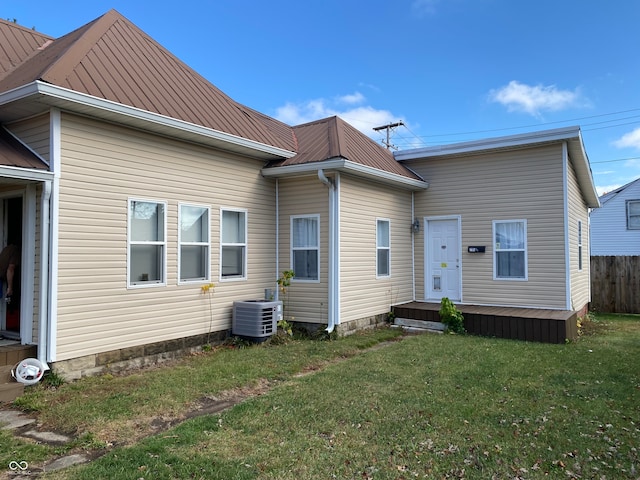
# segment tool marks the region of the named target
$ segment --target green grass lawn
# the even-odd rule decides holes
[[[76,450],[106,449],[107,453],[91,463],[49,475],[44,478],[115,479],[201,478],[206,479],[409,479],[413,478],[516,479],[636,479],[640,478],[640,316],[608,316],[599,318],[594,333],[567,345],[553,345],[455,335],[425,335],[408,337],[381,348],[369,348],[398,334],[395,330],[379,330],[332,341],[298,341],[276,346],[216,350],[168,368],[160,368],[125,377],[104,376],[64,385],[53,391],[38,386],[18,402],[39,412],[39,419],[50,427],[77,434]],[[220,414],[194,417],[171,429],[149,436],[157,419],[181,418],[204,397],[221,398],[225,393],[251,394],[247,400]],[[0,461],[22,458],[34,464],[62,450],[18,442],[4,435],[0,437]]]

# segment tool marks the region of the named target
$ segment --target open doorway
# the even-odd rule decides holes
[[[21,280],[21,261],[23,222],[23,198],[19,197],[2,198],[2,207],[0,211],[0,216],[2,229],[1,242],[2,251],[8,246],[13,246],[17,252],[11,259],[7,258],[4,265],[0,265],[0,272],[2,284],[2,294],[0,304],[0,334],[6,338],[20,340],[21,336],[20,328]],[[10,262],[12,264],[13,276],[8,271]]]

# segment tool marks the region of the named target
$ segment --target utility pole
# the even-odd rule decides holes
[[[392,130],[400,126],[404,126],[404,123],[401,121],[394,123],[390,123],[387,125],[372,128],[375,131],[386,130],[386,141],[382,141],[383,145],[385,145],[388,150],[392,148],[396,149],[398,148],[390,143],[390,134]]]

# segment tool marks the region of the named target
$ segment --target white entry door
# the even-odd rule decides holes
[[[425,299],[430,300],[440,300],[445,297],[453,301],[461,301],[461,289],[460,285],[461,271],[460,230],[458,217],[448,219],[425,219],[427,237],[425,247]]]

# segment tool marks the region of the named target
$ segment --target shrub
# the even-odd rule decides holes
[[[447,327],[447,331],[454,333],[465,333],[464,324],[464,319],[463,315],[456,307],[451,300],[444,296],[441,301],[441,307],[439,311],[440,318],[443,324]]]

